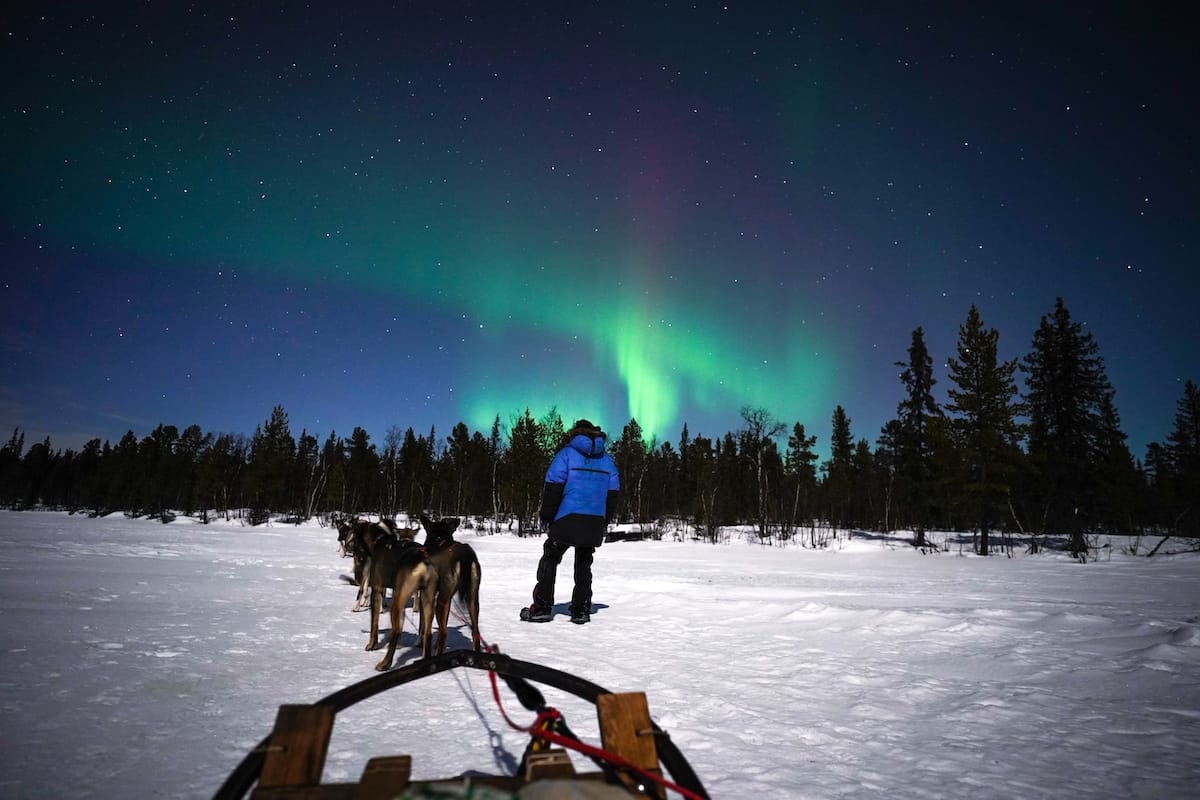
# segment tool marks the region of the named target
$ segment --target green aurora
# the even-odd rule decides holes
[[[460,352],[454,396],[464,421],[479,430],[526,407],[608,419],[610,428],[636,418],[647,437],[674,438],[689,407],[729,420],[743,406],[764,407],[782,420],[823,419],[831,405],[829,365],[838,363],[832,340],[805,322],[815,315],[780,286],[752,286],[733,262],[689,244],[698,237],[681,222],[684,212],[665,188],[656,197],[644,186],[614,185],[612,199],[580,210],[569,178],[544,165],[495,183],[477,166],[441,169],[442,180],[420,180],[432,167],[403,145],[333,138],[309,144],[304,156],[283,155],[262,136],[192,136],[146,120],[155,137],[138,137],[137,126],[114,128],[91,144],[101,157],[41,168],[57,169],[56,192],[32,211],[30,224],[46,222],[60,243],[84,242],[117,258],[180,271],[232,270],[284,287],[326,285],[391,300],[408,314],[466,313],[478,325],[474,352]],[[496,342],[502,335],[520,339],[531,353],[547,353],[547,363],[496,369]],[[619,390],[624,408],[612,407],[608,396]],[[347,165],[344,150],[367,154]]]

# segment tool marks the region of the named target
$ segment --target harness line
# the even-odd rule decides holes
[[[496,672],[490,669],[488,673],[492,688],[493,696],[502,717],[513,730],[530,734],[535,742],[539,740],[571,749],[593,758],[635,773],[644,779],[658,784],[681,795],[689,800],[706,800],[702,796],[604,749],[587,744],[577,739],[557,733],[554,729],[556,722],[562,719],[561,712],[551,707],[546,707],[539,711],[533,724],[527,727],[519,725],[508,716],[501,702]],[[499,649],[485,643],[486,652],[499,652]]]
[[[529,734],[535,744],[539,741],[560,745],[609,764],[632,772],[647,780],[676,792],[688,800],[707,800],[700,795],[664,777],[653,773],[617,755],[574,738],[561,735],[554,730],[557,722],[562,720],[561,712],[551,707],[542,706],[531,726],[522,726],[512,720],[504,709],[500,696],[496,671],[488,670],[494,700],[503,719],[514,730]],[[480,633],[479,638],[485,653],[500,653],[499,647],[489,644]],[[462,623],[470,627],[470,622],[457,613],[452,604],[449,612]],[[655,733],[653,731],[638,731],[639,735]]]

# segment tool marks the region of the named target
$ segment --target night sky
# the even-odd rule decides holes
[[[854,436],[873,443],[903,396],[898,374],[915,327],[924,327],[942,402],[950,385],[945,367],[971,303],[1000,335],[1001,357],[1021,357],[1058,296],[1098,342],[1134,456],[1168,435],[1185,379],[1200,380],[1197,255],[1200,250],[1196,48],[1181,5],[1061,3],[307,3],[24,3],[3,18],[0,430],[63,448],[150,431],[159,423],[249,434],[283,404],[295,435],[366,430],[380,445],[390,427],[446,435],[459,420],[484,433],[528,407],[536,418],[554,405],[568,422],[585,415],[617,435],[632,415],[660,441],[739,430],[742,406],[764,408],[788,425],[801,421],[827,453],[832,409],[845,406]]]

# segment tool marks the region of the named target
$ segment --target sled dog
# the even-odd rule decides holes
[[[410,539],[389,538],[379,539],[371,557],[366,580],[370,586],[370,625],[369,640],[365,649],[371,651],[378,648],[379,618],[386,589],[390,587],[393,595],[389,610],[391,628],[386,654],[376,665],[376,670],[385,671],[391,667],[395,651],[401,637],[404,614],[409,598],[419,599],[420,607],[418,630],[423,659],[429,657],[430,653],[434,591],[437,581],[437,573],[422,547],[418,546]]]
[[[346,529],[347,548],[354,561],[354,580],[360,589],[351,610],[355,612],[365,610],[369,604],[370,590],[371,562],[375,552],[381,543],[390,540],[412,542],[417,532],[415,529],[400,529],[393,520],[383,519],[374,523],[357,518],[353,518],[339,525],[339,537],[342,537],[342,528]]]
[[[430,561],[437,572],[434,605],[438,627],[435,654],[440,654],[444,651],[448,629],[448,620],[451,602],[456,594],[468,613],[473,648],[477,651],[482,649],[478,623],[479,611],[479,591],[481,572],[480,561],[471,545],[453,540],[453,534],[460,522],[456,517],[433,520],[423,514],[419,519],[426,533],[424,548]]]

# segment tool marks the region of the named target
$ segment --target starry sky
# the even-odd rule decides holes
[[[249,434],[283,404],[294,432],[347,435],[359,425],[380,445],[390,427],[447,435],[457,421],[486,434],[497,414],[505,426],[523,409],[589,418],[617,434],[631,416],[660,441],[739,430],[742,407],[764,408],[784,423],[802,422],[827,453],[831,411],[842,404],[855,437],[874,442],[903,395],[898,375],[914,329],[923,326],[943,402],[949,383],[945,367],[971,304],[1000,335],[1000,357],[1021,357],[1058,296],[1099,343],[1134,457],[1168,434],[1185,379],[1200,380],[1197,256],[1200,232],[1195,51],[1180,6],[1103,3],[331,3],[22,3],[2,21],[0,256],[0,430],[62,447],[150,432],[159,423]]]

